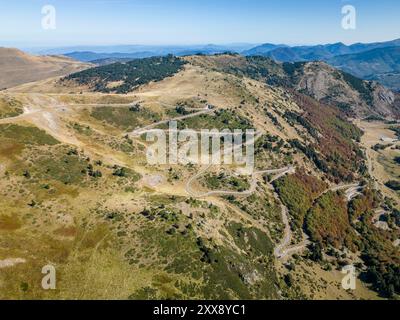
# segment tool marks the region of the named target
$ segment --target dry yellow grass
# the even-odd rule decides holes
[[[397,180],[400,175],[400,168],[394,161],[394,157],[399,155],[399,150],[394,150],[395,147],[400,145],[399,141],[394,143],[383,142],[381,138],[384,137],[392,139],[396,139],[395,134],[392,130],[389,129],[390,126],[382,122],[378,122],[356,121],[356,124],[365,132],[361,140],[361,144],[365,147],[368,160],[368,164],[370,175],[376,180],[376,185],[384,195],[399,200],[399,194],[385,186],[385,183],[391,180]],[[378,144],[387,145],[387,149],[376,151],[371,148]]]
[[[296,270],[290,272],[293,278],[294,286],[299,286],[302,292],[306,297],[307,299],[318,300],[379,300],[381,299],[378,294],[370,289],[358,279],[356,282],[356,290],[344,290],[342,286],[342,279],[346,276],[337,270],[327,271],[323,270],[318,264],[303,261],[296,264]]]
[[[136,290],[149,285],[160,272],[153,266],[155,256],[144,257],[137,263],[130,265],[123,256],[127,249],[138,245],[136,235],[142,226],[135,224],[135,217],[155,199],[165,198],[172,204],[188,197],[185,187],[186,182],[197,170],[181,166],[165,166],[151,167],[146,164],[143,151],[132,154],[112,147],[110,142],[123,139],[124,131],[112,124],[99,122],[89,114],[96,107],[89,104],[124,104],[137,101],[154,112],[165,112],[165,104],[173,105],[178,101],[205,101],[219,108],[235,110],[239,115],[249,118],[258,130],[278,136],[286,141],[298,137],[298,133],[275,110],[270,111],[280,120],[282,128],[278,127],[267,117],[261,117],[263,104],[276,105],[278,109],[299,111],[298,106],[289,101],[282,90],[269,87],[259,82],[207,70],[198,66],[186,65],[183,71],[170,78],[143,86],[128,95],[108,95],[88,92],[83,88],[57,85],[57,77],[23,85],[6,92],[34,108],[36,113],[25,116],[19,124],[27,123],[41,128],[64,144],[83,152],[92,161],[101,160],[103,164],[99,167],[104,175],[101,181],[79,186],[63,186],[59,183],[49,182],[54,193],[45,188],[38,190],[32,187],[26,187],[20,172],[33,160],[14,144],[0,150],[0,160],[4,161],[5,167],[0,172],[4,178],[4,172],[10,169],[15,161],[20,176],[2,180],[0,187],[10,192],[0,198],[2,209],[0,217],[0,242],[14,244],[6,250],[0,250],[0,258],[24,258],[27,262],[7,270],[7,275],[0,279],[0,287],[5,289],[9,297],[20,298],[26,297],[88,299],[125,299]],[[218,197],[209,197],[205,208],[195,209],[181,202],[177,208],[187,217],[193,212],[197,234],[205,238],[213,237],[218,245],[226,244],[234,250],[241,251],[224,230],[224,223],[233,221],[268,232],[263,221],[257,220],[243,210]],[[302,266],[302,274],[311,274],[319,287],[328,282],[327,288],[314,292],[309,291],[308,280],[299,280],[306,295],[318,299],[350,299],[355,297],[337,288],[341,273],[322,271],[318,266]],[[58,290],[52,293],[43,293],[38,284],[41,276],[39,266],[49,262],[55,262],[60,267],[60,280]],[[139,182],[124,185],[118,178],[111,176],[114,164],[129,168],[144,176]],[[128,218],[119,230],[112,230],[112,223],[107,224],[110,229],[102,229],[105,213],[124,212]],[[297,164],[318,175],[311,163],[299,154],[293,157]],[[360,283],[360,289],[354,293],[356,298],[377,298]],[[74,129],[71,122],[89,127],[93,135],[86,135]],[[169,274],[170,280],[163,288],[167,292],[174,292],[172,282],[183,279]],[[207,205],[214,205],[220,211],[218,216],[206,217]],[[115,238],[115,232],[129,231],[128,244]],[[178,180],[168,181],[168,170],[172,167],[181,174]],[[20,284],[28,282],[32,290],[27,293],[20,293]],[[26,203],[33,198],[39,201],[40,208],[29,208]],[[268,165],[280,160],[278,154],[271,160],[264,160]],[[153,176],[161,176],[160,182],[152,183]],[[7,153],[12,152],[16,155],[11,161]],[[18,211],[15,219],[10,220],[11,214]],[[146,267],[138,267],[140,262]],[[43,248],[35,252],[36,247]]]
[[[91,64],[86,64],[61,56],[32,56],[16,49],[6,48],[0,48],[0,68],[1,72],[0,79],[0,88],[10,88],[19,85],[52,77],[65,75],[82,70],[89,67]]]

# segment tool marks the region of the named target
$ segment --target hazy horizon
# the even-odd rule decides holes
[[[143,45],[164,46],[169,45],[178,46],[210,44],[227,45],[244,43],[255,44],[269,43],[293,45],[311,45],[342,42],[346,44],[359,43],[383,42],[399,38],[400,22],[397,15],[400,10],[400,2],[393,0],[383,0],[379,2],[366,0],[362,1],[357,0],[349,1],[338,0],[324,1],[310,0],[301,2],[293,0],[256,0],[216,1],[206,0],[201,2],[192,0],[88,0],[82,1],[40,0],[21,2],[12,2],[0,0],[0,45],[22,48],[37,47],[52,48],[78,46]],[[342,7],[350,5],[356,9],[356,29],[346,30],[342,26]],[[43,7],[50,4],[56,9],[56,28],[47,30],[43,29],[42,22],[44,16]]]
[[[9,44],[0,42],[0,47],[9,48],[15,48],[33,54],[46,54],[53,51],[57,54],[76,52],[92,51],[98,53],[118,53],[141,52],[139,51],[162,49],[167,50],[168,48],[183,49],[196,49],[208,46],[225,47],[228,51],[236,48],[236,52],[244,51],[266,44],[281,45],[285,45],[292,47],[324,45],[335,44],[335,43],[300,44],[274,43],[267,42],[253,43],[220,43],[186,44],[125,44],[121,43],[111,44],[104,44],[92,45],[88,44],[66,45],[53,46],[37,45],[27,45]],[[380,41],[366,42],[343,43],[346,45],[365,44],[385,42],[399,40],[400,38],[391,39]],[[131,49],[127,51],[121,49],[125,47]],[[137,50],[131,50],[137,46]]]

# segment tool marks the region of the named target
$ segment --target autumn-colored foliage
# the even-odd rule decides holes
[[[326,184],[315,177],[304,174],[300,172],[305,170],[299,170],[296,174],[288,176],[276,181],[274,185],[282,201],[289,209],[290,213],[294,219],[295,225],[300,228],[303,226],[304,219],[308,210],[310,209],[315,199],[327,188]]]
[[[353,140],[359,140],[361,136],[361,131],[352,124],[345,120],[338,109],[321,103],[310,97],[294,92],[293,96],[296,102],[305,112],[302,116],[308,121],[313,124],[314,128],[320,133],[317,143],[313,143],[309,146],[318,151],[322,159],[327,165],[328,173],[334,178],[335,182],[340,182],[340,180],[351,181],[354,179],[354,173],[358,171],[363,161],[363,157],[361,151]]]
[[[339,248],[344,245],[351,249],[355,248],[353,241],[355,234],[350,224],[347,209],[347,204],[342,194],[334,192],[328,192],[319,198],[313,207],[308,213],[306,221],[306,228],[312,240],[321,244],[325,247],[329,245]]]

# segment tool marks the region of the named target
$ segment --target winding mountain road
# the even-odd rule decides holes
[[[134,137],[138,137],[153,130],[155,130],[154,128],[160,125],[166,124],[172,121],[180,121],[195,117],[201,115],[215,112],[215,110],[210,108],[208,105],[201,111],[190,114],[181,116],[171,119],[163,120],[149,125],[142,128],[137,129],[130,133],[127,134],[130,135]]]
[[[363,186],[359,184],[346,184],[344,185],[340,185],[329,188],[322,193],[320,195],[317,199],[329,192],[335,192],[343,190],[345,190],[345,195],[348,202],[349,202],[356,197],[361,194],[361,191],[367,186]]]
[[[254,172],[249,190],[241,192],[226,190],[219,190],[204,192],[197,192],[193,189],[192,184],[207,171],[211,168],[211,164],[207,166],[188,180],[185,186],[185,191],[191,196],[195,198],[203,198],[215,196],[224,196],[228,195],[239,196],[248,196],[256,192],[258,179],[260,175],[269,174],[275,174],[269,183],[269,186],[273,192],[274,196],[281,204],[281,211],[282,221],[285,226],[283,238],[276,246],[274,250],[274,255],[279,259],[284,259],[295,253],[305,249],[310,242],[307,238],[301,243],[291,246],[292,234],[289,221],[289,210],[281,201],[278,194],[274,190],[272,186],[272,182],[286,175],[295,173],[295,168],[290,166],[278,169],[271,169]],[[69,136],[61,135],[58,125],[58,118],[55,112],[67,107],[63,105],[55,104],[56,107],[50,108],[44,108],[26,106],[23,114],[15,117],[0,119],[0,124],[7,123],[11,123],[25,120],[29,120],[41,127],[62,141],[76,145],[81,145]],[[207,105],[203,110],[190,114],[171,119],[158,122],[132,132],[131,135],[137,137],[152,130],[158,125],[165,124],[171,121],[179,121],[205,114],[211,113],[215,111]],[[363,187],[358,184],[350,184],[348,185],[336,186],[326,190],[323,194],[330,191],[346,190],[346,196],[349,201],[360,193]],[[249,143],[256,141],[263,133],[257,132],[254,140],[246,142]]]
[[[271,184],[285,175],[295,173],[295,168],[291,166],[278,169],[270,169],[258,171],[253,173],[250,189],[242,192],[227,190],[217,190],[205,192],[197,192],[192,188],[192,184],[209,170],[213,166],[210,163],[197,173],[191,177],[190,177],[185,186],[185,190],[192,198],[205,198],[215,196],[225,196],[229,195],[236,196],[248,196],[252,194],[256,191],[258,179],[260,175],[269,174],[276,174],[269,182],[270,187],[274,193],[274,197],[281,203],[281,210],[282,220],[285,226],[284,235],[282,241],[278,244],[274,250],[274,255],[279,259],[283,259],[289,255],[304,249],[309,244],[308,240],[302,243],[292,247],[290,247],[292,236],[292,234],[289,222],[289,216],[287,207],[280,201],[278,194],[276,194]],[[161,121],[157,123],[138,129],[131,133],[134,137],[142,136],[142,134],[153,131],[156,126],[167,123],[171,121],[177,121],[207,113],[214,112],[207,107],[206,110],[197,113],[168,120]],[[253,143],[263,134],[257,131],[256,135],[252,141],[248,141],[247,143]],[[236,147],[242,147],[241,145]]]
[[[213,196],[225,196],[229,195],[236,196],[248,196],[252,194],[256,191],[257,185],[257,180],[258,176],[265,174],[275,174],[273,173],[279,174],[273,178],[272,182],[287,174],[294,173],[295,169],[292,167],[287,167],[280,169],[273,169],[254,172],[252,175],[252,179],[249,190],[243,191],[217,190],[200,193],[194,191],[191,185],[200,177],[207,171],[211,168],[212,165],[209,165],[195,175],[190,178],[186,184],[185,190],[191,197],[198,198],[203,198]]]

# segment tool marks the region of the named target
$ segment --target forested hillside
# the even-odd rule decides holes
[[[116,63],[98,67],[73,74],[63,79],[63,81],[74,80],[77,84],[87,86],[98,92],[108,93],[112,92],[119,93],[127,93],[139,86],[154,81],[159,81],[176,73],[183,67],[184,63],[181,59],[170,55],[165,57],[159,57],[135,60],[124,63]]]

